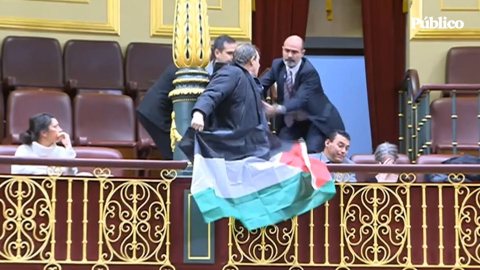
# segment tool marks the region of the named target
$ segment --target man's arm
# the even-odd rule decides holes
[[[302,109],[306,109],[306,105],[307,105],[311,94],[318,90],[319,87],[321,87],[320,83],[320,79],[318,74],[315,70],[311,70],[300,78],[302,81],[299,82],[299,86],[294,97],[284,103],[285,111],[288,112]]]
[[[192,111],[192,114],[197,111],[201,112],[205,118],[211,115],[215,108],[227,97],[232,94],[239,78],[238,76],[234,76],[234,74],[230,74],[224,70],[221,72],[217,72],[210,82],[207,87],[197,100]]]
[[[277,80],[277,79],[275,76],[274,66],[274,62],[273,61],[272,66],[266,73],[261,76],[260,81],[262,85],[263,89],[263,96],[265,99],[266,95],[266,94],[270,88]]]

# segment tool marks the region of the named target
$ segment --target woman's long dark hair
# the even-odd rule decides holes
[[[41,113],[33,116],[29,119],[29,127],[27,131],[21,134],[20,135],[20,139],[21,143],[28,145],[31,145],[34,141],[38,141],[40,134],[41,131],[48,131],[50,125],[52,120],[54,117],[46,113]]]

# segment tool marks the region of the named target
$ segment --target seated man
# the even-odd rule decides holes
[[[310,156],[314,158],[318,159],[326,163],[351,164],[355,163],[346,157],[348,153],[349,148],[350,144],[350,135],[344,131],[337,130],[332,132],[325,141],[325,148],[321,153],[317,154],[311,154]],[[345,172],[341,173],[333,173],[332,176],[337,182],[357,182],[356,178],[355,173],[348,173]]]

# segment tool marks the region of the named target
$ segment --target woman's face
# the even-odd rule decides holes
[[[41,134],[42,137],[45,142],[50,144],[50,145],[54,144],[59,141],[59,135],[62,130],[60,127],[58,122],[57,119],[53,118],[52,119],[47,131],[42,131]]]

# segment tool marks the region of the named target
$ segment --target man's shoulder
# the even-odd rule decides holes
[[[277,58],[273,60],[272,63],[272,68],[275,68],[273,67],[277,68],[281,67],[285,65],[284,62],[282,58]]]
[[[271,65],[270,68],[271,72],[270,70],[271,76],[272,74],[275,79],[280,73],[280,72],[285,66],[284,62],[282,58],[277,58],[273,60]]]
[[[349,158],[345,158],[343,162],[341,163],[348,164],[355,164],[355,162],[354,162],[350,159]]]
[[[313,72],[318,73],[314,66],[313,65],[308,59],[304,57],[302,60],[301,69],[300,67],[300,72]]]
[[[235,64],[231,63],[227,63],[229,64],[226,64],[216,71],[219,72],[224,73],[241,72],[241,68]]]
[[[240,77],[243,73],[242,69],[239,67],[233,64],[227,64],[216,71],[212,74],[211,79],[212,81],[214,78],[221,77]]]
[[[171,63],[165,70],[162,74],[165,78],[167,80],[172,80],[173,77],[173,80],[176,76],[176,72],[180,69],[173,63]]]
[[[328,160],[324,154],[323,151],[319,153],[309,154],[310,157],[324,162],[327,162]]]

